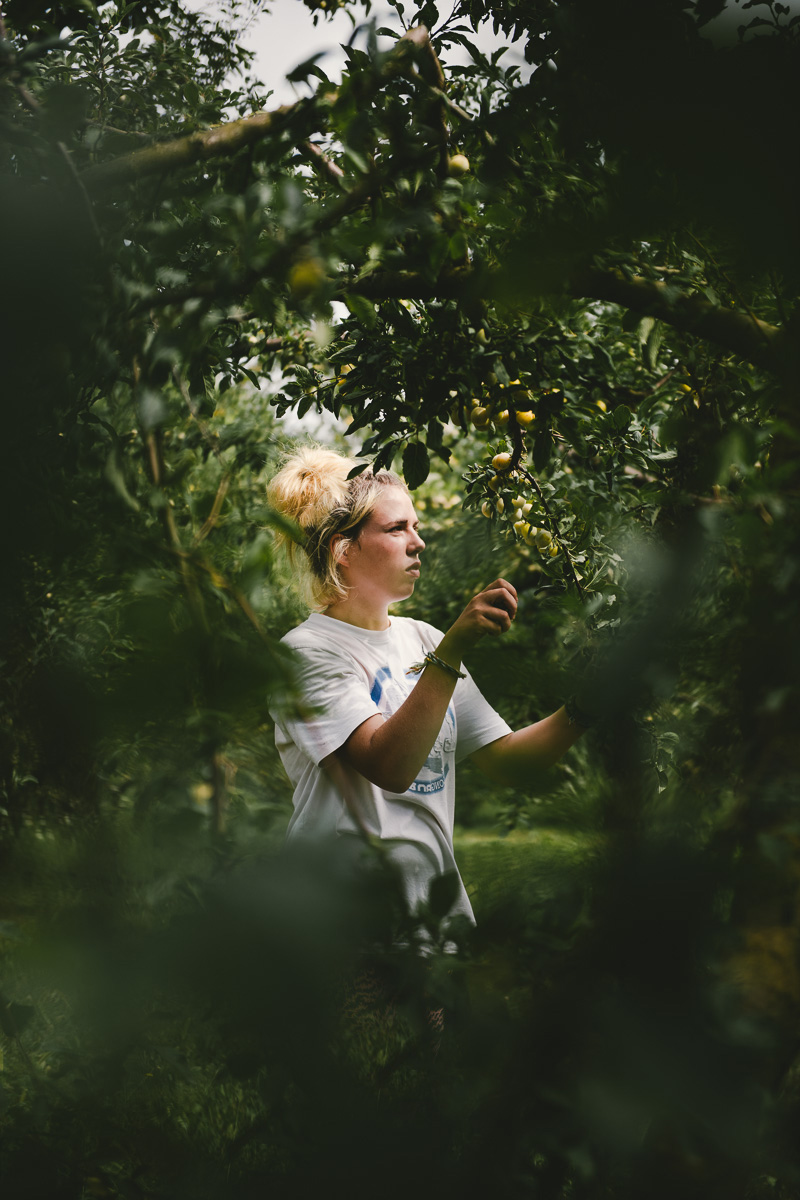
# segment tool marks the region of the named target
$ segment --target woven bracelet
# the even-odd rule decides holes
[[[429,650],[426,654],[422,662],[414,664],[407,670],[406,674],[418,674],[423,671],[427,665],[433,665],[438,667],[458,679],[465,679],[467,676]]]

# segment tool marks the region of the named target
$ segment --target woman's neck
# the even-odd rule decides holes
[[[383,631],[389,628],[391,623],[388,614],[388,605],[377,606],[370,604],[356,595],[350,595],[346,600],[330,605],[323,611],[324,615],[354,626],[373,631]]]

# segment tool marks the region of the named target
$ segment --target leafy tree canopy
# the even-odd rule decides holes
[[[422,1112],[436,1185],[492,1188],[500,1169],[508,1196],[534,1177],[543,1196],[614,1194],[603,1161],[634,1163],[630,1194],[715,1194],[701,1168],[711,1162],[725,1200],[764,1161],[755,1134],[796,1047],[800,552],[798,548],[798,245],[796,136],[800,16],[773,0],[525,0],[394,3],[389,31],[369,25],[366,50],[350,45],[342,82],[331,82],[313,57],[292,72],[303,98],[275,107],[236,38],[247,10],[233,0],[218,21],[188,13],[178,0],[108,3],[5,0],[0,28],[0,182],[3,415],[0,749],[4,868],[26,833],[101,815],[158,812],[176,833],[211,824],[231,864],[286,805],[264,713],[267,691],[293,702],[291,663],[277,643],[299,613],[274,552],[262,487],[289,437],[331,428],[363,459],[400,467],[414,491],[437,563],[414,598],[415,611],[443,626],[501,563],[519,584],[521,617],[505,648],[486,642],[473,666],[486,691],[516,723],[533,719],[575,686],[598,719],[596,739],[522,796],[472,791],[474,817],[518,825],[570,820],[611,837],[590,920],[585,892],[553,883],[549,906],[488,925],[525,978],[548,981],[508,1035],[508,1007],[488,1038],[476,1022],[463,1095],[451,1089],[446,1130],[401,1095],[397,1112],[413,1135]],[[95,1054],[82,1076],[66,1052],[53,1090],[40,1072],[35,1095],[51,1097],[53,1121],[18,1103],[10,1154],[25,1176],[47,1129],[53,1184],[35,1193],[78,1195],[91,1159],[128,1194],[238,1194],[228,1162],[200,1181],[180,1133],[152,1141],[153,1114],[143,1101],[122,1137],[117,1092],[143,1097],[130,1045],[145,1045],[132,979],[206,998],[186,1023],[225,1078],[232,1112],[244,1097],[232,1064],[262,1080],[246,1134],[213,1135],[237,1155],[268,1126],[271,1150],[254,1177],[261,1190],[284,1189],[307,1144],[260,1110],[306,1114],[320,1135],[309,1180],[326,1180],[335,1134],[353,1130],[329,1048],[327,1011],[302,948],[334,971],[338,933],[321,948],[302,922],[281,934],[281,887],[315,897],[306,912],[326,913],[316,868],[206,891],[176,864],[139,886],[133,926],[122,856],[105,843],[76,868],[96,902],[86,1026]],[[474,31],[485,19],[516,42],[529,71],[477,48]],[[0,993],[3,1034],[17,1043],[31,1010]],[[796,1171],[796,1149],[775,1124],[769,1169]],[[153,894],[188,920],[154,949],[147,936],[164,916]],[[739,40],[719,45],[708,31],[725,10],[740,14]],[[451,966],[433,965],[433,994],[452,1000]],[[364,1179],[377,1168],[384,1143],[365,1137]],[[640,1131],[655,1111],[669,1114],[646,1147]],[[228,982],[209,991],[207,947]],[[355,22],[371,21],[370,4],[344,0]],[[265,961],[293,983],[285,994],[274,988]],[[95,1016],[114,1009],[120,1042]],[[304,0],[325,21],[332,0]],[[106,976],[109,960],[140,967]],[[176,1082],[161,1108],[180,1109]],[[446,881],[427,918],[446,907]],[[473,1114],[484,1140],[464,1135]],[[495,991],[508,1000],[502,962]]]

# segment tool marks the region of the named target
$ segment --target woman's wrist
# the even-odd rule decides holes
[[[436,646],[435,654],[446,662],[452,667],[456,669],[460,668],[462,663],[463,653],[466,648],[452,629],[446,633],[437,647]]]
[[[426,666],[432,666],[457,680],[466,678],[465,674],[457,668],[446,661],[432,651],[428,651],[421,662],[413,664],[406,673],[409,674],[418,674],[422,672]]]

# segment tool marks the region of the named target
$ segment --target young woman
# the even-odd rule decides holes
[[[289,838],[359,835],[380,839],[401,875],[407,901],[412,912],[427,896],[433,878],[457,869],[453,852],[455,762],[470,756],[488,776],[502,783],[524,783],[531,770],[555,763],[583,731],[561,710],[514,733],[483,697],[462,663],[479,638],[507,633],[516,614],[517,594],[511,583],[499,578],[473,598],[446,634],[421,621],[388,615],[389,606],[413,594],[425,546],[409,491],[393,472],[368,470],[348,481],[355,462],[326,449],[302,449],[289,459],[268,488],[269,503],[303,529],[312,614],[282,640],[298,653],[300,686],[308,707],[305,718],[274,712],[277,747],[295,791]],[[474,920],[468,896],[461,884],[452,912]]]

